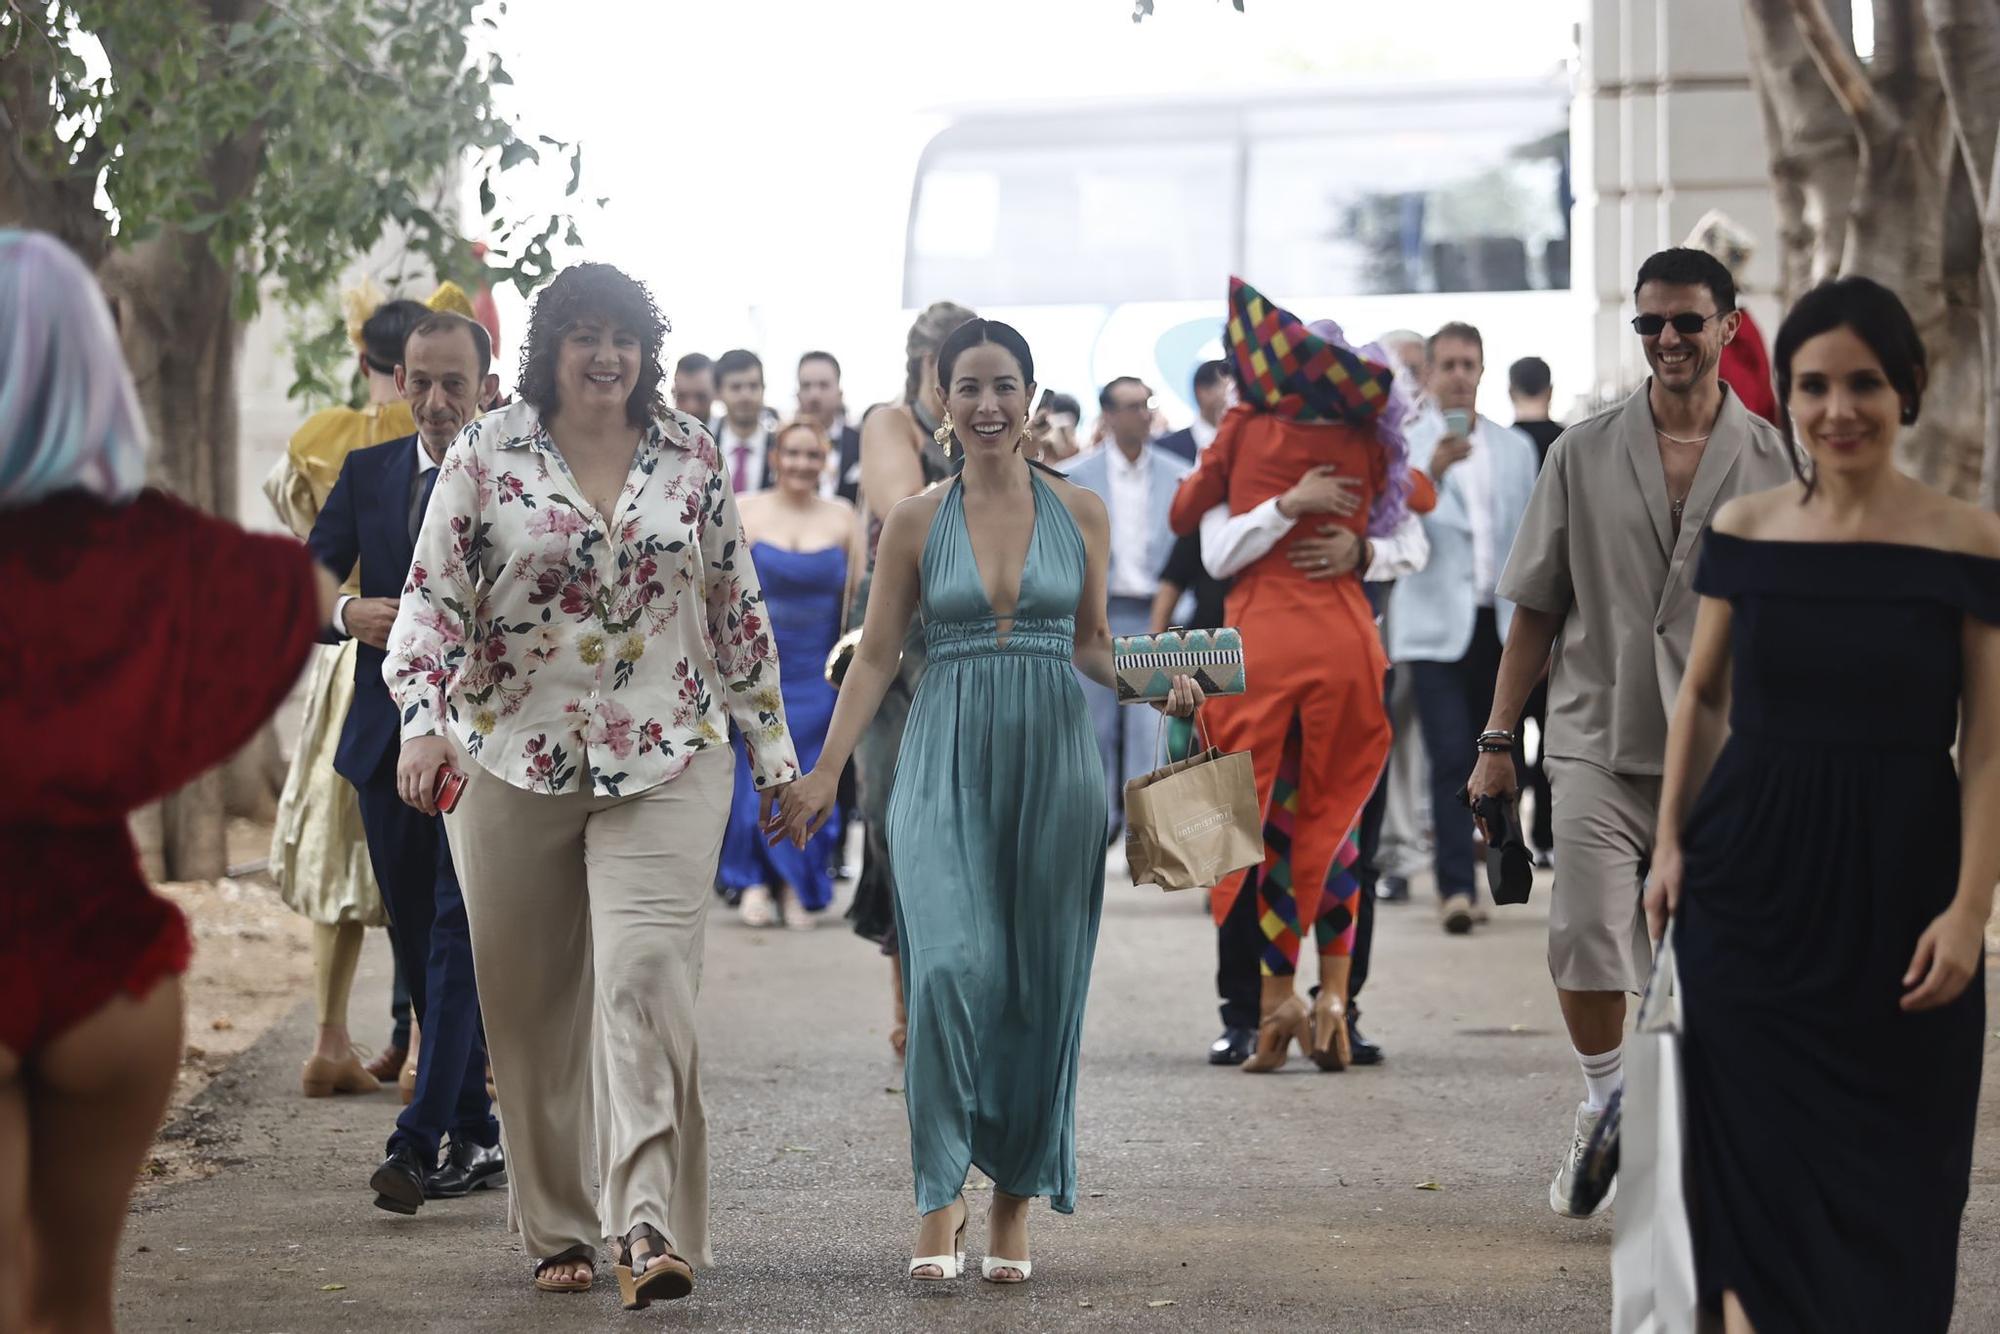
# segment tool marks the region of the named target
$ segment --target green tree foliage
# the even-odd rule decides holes
[[[201,238],[229,280],[231,316],[244,321],[269,291],[300,307],[320,299],[345,268],[393,229],[443,277],[511,279],[526,290],[553,272],[552,243],[579,240],[569,217],[510,215],[502,206],[501,178],[549,158],[567,168],[570,195],[580,182],[580,146],[526,135],[494,106],[493,89],[511,82],[501,59],[484,41],[504,19],[505,5],[474,0],[0,0],[0,129],[10,141],[0,176],[0,218],[55,231],[92,261],[170,231]],[[475,179],[481,215],[475,227],[491,244],[486,266],[474,261],[457,213],[458,185]]]

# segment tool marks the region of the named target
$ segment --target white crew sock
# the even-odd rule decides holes
[[[1622,1044],[1607,1052],[1593,1055],[1576,1052],[1586,1086],[1586,1104],[1592,1112],[1600,1112],[1606,1108],[1613,1094],[1623,1084]]]

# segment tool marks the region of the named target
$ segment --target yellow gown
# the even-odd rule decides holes
[[[285,904],[315,923],[384,926],[387,921],[368,857],[355,791],[331,766],[353,693],[357,640],[317,648],[308,673],[299,740],[280,799],[270,854],[270,873]],[[408,405],[398,402],[361,408],[329,408],[308,419],[290,439],[287,454],[264,480],[264,492],[283,522],[303,541],[309,534],[349,452],[415,433]],[[343,592],[358,592],[358,572],[350,573]]]

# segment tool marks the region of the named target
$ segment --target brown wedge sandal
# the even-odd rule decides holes
[[[592,1277],[588,1275],[580,1279],[572,1278],[560,1279],[548,1277],[549,1271],[557,1267],[585,1263],[594,1268],[596,1260],[595,1248],[588,1244],[578,1244],[536,1263],[533,1284],[539,1291],[555,1293],[580,1293],[588,1291],[592,1285]]]
[[[615,1271],[619,1284],[622,1304],[625,1310],[643,1310],[656,1300],[675,1300],[690,1295],[694,1288],[693,1271],[685,1260],[672,1251],[663,1235],[651,1224],[636,1225],[621,1241]]]

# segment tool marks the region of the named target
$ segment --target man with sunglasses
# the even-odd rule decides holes
[[[1689,653],[1698,599],[1690,585],[1709,516],[1730,498],[1780,485],[1792,476],[1787,447],[1774,427],[1752,415],[1718,377],[1720,356],[1740,325],[1729,269],[1704,251],[1675,247],[1646,259],[1635,282],[1635,329],[1653,374],[1623,403],[1568,429],[1550,448],[1497,590],[1516,606],[1468,791],[1473,798],[1516,796],[1515,730],[1529,693],[1547,665],[1549,705],[1543,747],[1553,792],[1556,875],[1549,916],[1549,965],[1586,1088],[1548,1198],[1556,1213],[1573,1217],[1569,1197],[1586,1144],[1621,1078],[1626,995],[1641,990],[1652,955],[1640,899],[1655,826],[1668,720]]]

